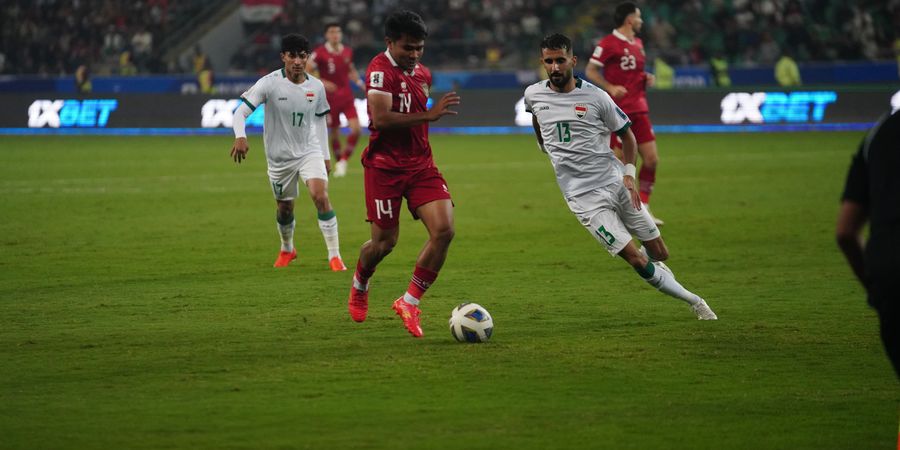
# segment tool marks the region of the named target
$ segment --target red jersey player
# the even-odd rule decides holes
[[[403,10],[393,13],[385,21],[386,51],[373,58],[366,71],[366,84],[370,133],[369,144],[362,155],[367,219],[371,224],[371,239],[362,246],[348,301],[348,309],[352,319],[358,322],[365,321],[368,308],[368,282],[380,261],[391,252],[399,237],[399,218],[402,199],[406,198],[408,208],[414,218],[422,220],[429,234],[428,240],[419,254],[408,290],[393,303],[393,309],[402,319],[407,330],[415,337],[421,337],[419,301],[436,277],[445,260],[450,243],[454,235],[453,204],[445,181],[434,164],[428,136],[428,123],[457,112],[448,108],[461,102],[456,92],[447,93],[428,110],[426,106],[432,81],[431,71],[418,62],[423,52],[427,28],[417,13]]]
[[[336,160],[334,177],[343,177],[346,173],[347,161],[352,154],[360,134],[360,125],[354,103],[354,97],[348,81],[353,81],[360,89],[364,89],[364,85],[352,61],[353,54],[352,49],[342,44],[342,30],[339,23],[330,23],[325,26],[325,43],[314,50],[308,61],[308,71],[319,78],[325,85],[327,99],[332,108],[328,120],[330,132],[332,150]],[[350,130],[345,146],[341,149],[340,134],[340,113],[345,115],[349,124]]]
[[[642,40],[636,37],[642,26],[641,10],[633,3],[627,2],[617,6],[614,16],[615,30],[598,42],[585,70],[587,78],[608,92],[618,106],[628,115],[632,122],[632,129],[637,141],[642,163],[639,175],[639,195],[646,208],[655,182],[658,155],[655,137],[649,117],[649,110],[646,98],[646,88],[653,85],[654,76],[644,71],[645,63],[645,54]],[[621,148],[621,143],[614,134],[611,138],[611,148]],[[654,216],[654,222],[658,225],[662,225],[663,221]]]

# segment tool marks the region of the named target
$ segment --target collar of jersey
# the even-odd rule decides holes
[[[390,54],[389,50],[385,50],[385,52],[384,53],[394,67],[398,67],[399,69],[399,66]],[[403,71],[404,74],[408,76],[414,76],[415,74],[415,70],[420,65],[416,64],[412,71],[406,72],[408,71]]]
[[[616,29],[614,29],[612,33],[614,36],[626,42],[630,43],[634,43],[634,41],[633,40],[629,40],[625,35],[621,33]]]
[[[580,89],[582,86],[582,80],[578,77],[576,76],[574,77],[576,82],[575,85],[577,89]],[[550,84],[551,84],[549,80],[547,80],[546,85],[547,88],[550,88]]]
[[[306,82],[310,80],[310,75],[304,71],[305,78],[304,81],[297,85],[302,85],[306,83]],[[282,74],[283,79],[287,79],[285,69],[281,67],[280,72]]]

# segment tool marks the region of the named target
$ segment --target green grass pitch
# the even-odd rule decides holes
[[[0,449],[236,448],[889,448],[897,442],[898,385],[878,339],[876,317],[833,242],[833,229],[845,171],[862,133],[660,135],[661,162],[653,212],[668,222],[662,231],[671,253],[669,264],[684,285],[705,297],[721,320],[699,323],[687,306],[650,288],[623,261],[609,257],[567,210],[548,163],[529,136],[432,136],[436,159],[456,200],[456,234],[447,263],[423,302],[424,339],[411,339],[389,305],[404,291],[426,232],[404,212],[399,246],[379,267],[372,281],[369,319],[360,325],[349,320],[345,305],[352,272],[330,273],[311,202],[302,197],[296,210],[299,259],[284,271],[271,268],[279,243],[260,137],[252,137],[250,159],[238,167],[228,158],[231,137],[3,137],[0,188]],[[343,256],[351,268],[368,233],[363,204],[361,166],[353,164],[348,177],[331,181],[331,197],[339,218]],[[478,301],[495,316],[495,337],[486,345],[456,344],[446,326],[451,309],[462,301]]]

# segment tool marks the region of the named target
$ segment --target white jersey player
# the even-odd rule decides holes
[[[650,284],[665,293],[689,303],[699,320],[716,320],[717,316],[702,298],[684,288],[662,261],[668,258],[668,251],[655,224],[646,209],[642,209],[640,198],[635,188],[636,139],[630,129],[631,122],[604,90],[572,76],[577,59],[572,53],[571,41],[560,33],[546,36],[541,45],[541,59],[550,79],[530,85],[525,92],[526,110],[533,114],[533,126],[541,150],[547,153],[555,171],[558,184],[571,210],[590,233],[613,255],[620,255]],[[613,131],[623,140],[624,165],[618,160],[608,144]],[[632,241],[632,233],[644,244],[640,251]]]
[[[265,104],[264,133],[264,144],[271,187],[277,204],[276,220],[282,241],[281,249],[274,267],[286,267],[297,255],[293,242],[295,222],[293,213],[294,201],[298,194],[298,179],[305,183],[318,213],[318,223],[326,243],[330,268],[334,271],[346,270],[339,251],[337,218],[328,198],[327,187],[327,176],[330,157],[327,144],[327,129],[325,116],[330,110],[321,81],[304,73],[309,51],[309,42],[305,37],[291,33],[282,38],[281,57],[284,67],[261,78],[241,96],[242,102],[233,115],[235,139],[231,154],[235,162],[240,163],[249,151],[245,128],[246,118],[260,105]]]

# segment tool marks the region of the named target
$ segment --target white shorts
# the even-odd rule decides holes
[[[583,225],[608,251],[612,256],[616,256],[631,240],[633,235],[643,242],[660,237],[660,231],[653,221],[647,209],[636,210],[632,204],[628,191],[621,182],[617,183],[566,198],[569,207]]]
[[[298,194],[298,177],[304,184],[310,179],[322,179],[327,181],[327,173],[324,161],[324,157],[320,154],[310,154],[302,157],[283,166],[276,169],[269,167],[268,172],[270,182],[275,199],[283,201],[294,200]]]

